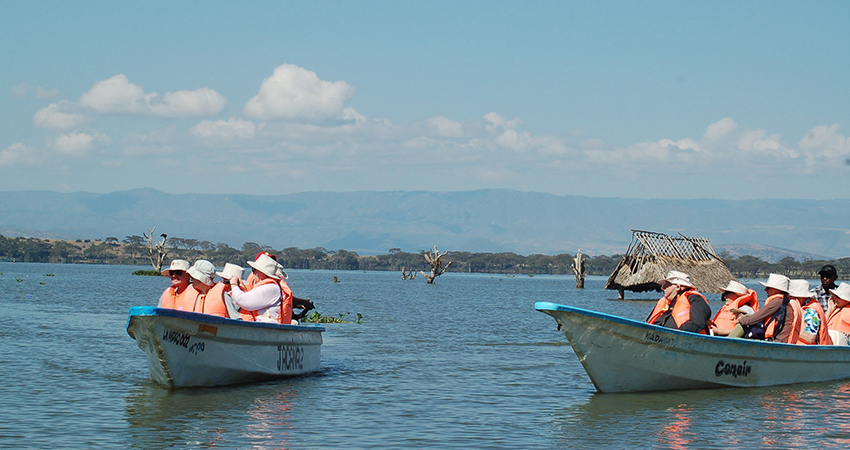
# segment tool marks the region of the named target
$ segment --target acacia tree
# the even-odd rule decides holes
[[[453,262],[449,261],[444,267],[442,258],[449,252],[445,251],[441,254],[439,253],[436,245],[435,244],[433,251],[423,253],[424,257],[432,269],[429,275],[422,271],[419,272],[425,277],[428,284],[433,284],[435,278],[446,272]]]

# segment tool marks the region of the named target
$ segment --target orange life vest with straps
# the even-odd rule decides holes
[[[277,280],[270,278],[268,278],[260,282],[252,283],[251,289],[267,284],[277,284],[281,291],[281,299],[279,315],[277,319],[279,324],[291,324],[292,318],[292,301],[293,293],[284,280]],[[240,308],[239,312],[240,318],[245,321],[256,321],[257,315],[257,311],[248,311]]]
[[[802,309],[798,301],[788,298],[788,302],[784,304],[787,295],[782,294],[778,294],[767,298],[765,305],[773,301],[779,301],[784,303],[775,314],[765,320],[765,329],[764,340],[773,340],[785,326],[786,318],[789,312],[794,315],[791,331],[788,337],[787,343],[796,343],[798,339],[800,327],[802,320]]]
[[[810,309],[815,311],[820,319],[820,325],[818,329],[816,341],[814,343],[810,344],[798,338],[797,344],[804,345],[832,345],[832,341],[829,335],[828,330],[827,322],[824,311],[818,301],[813,298],[809,298],[807,302],[802,307],[803,313],[806,310]],[[804,332],[805,322],[801,319],[800,328],[800,333]]]
[[[706,301],[704,296],[696,290],[691,289],[680,294],[677,298],[673,306],[672,315],[675,322],[678,328],[690,320],[690,308],[691,304],[688,297],[695,295],[699,296],[704,301]],[[657,319],[664,313],[669,310],[669,302],[666,297],[663,297],[657,302],[655,307],[647,319],[647,323],[654,324]],[[707,334],[707,329],[708,323],[705,328],[699,331],[700,334]]]
[[[193,312],[196,300],[199,293],[194,287],[190,284],[186,289],[175,297],[173,301],[173,309],[185,311],[189,312]]]
[[[731,312],[732,309],[739,309],[744,306],[750,306],[755,313],[759,310],[759,304],[757,294],[754,290],[747,289],[747,293],[740,296],[736,299],[723,305],[712,320],[716,327],[723,330],[734,328],[737,324],[737,315]]]
[[[228,317],[227,309],[224,300],[225,285],[220,282],[214,285],[206,294],[199,294],[198,300],[195,305],[194,312],[223,317]]]
[[[828,330],[833,330],[845,333],[850,333],[850,307],[843,307],[841,308],[834,308],[829,317],[827,325]]]

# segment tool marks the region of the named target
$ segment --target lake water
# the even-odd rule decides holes
[[[657,295],[642,294],[643,300],[616,301],[616,292],[603,290],[604,277],[589,277],[585,290],[576,290],[573,277],[446,274],[430,286],[421,278],[402,282],[399,273],[289,270],[290,285],[298,296],[312,298],[321,314],[362,313],[362,324],[327,324],[322,349],[322,371],[315,375],[257,384],[169,391],[150,382],[145,357],[125,331],[128,308],[137,305],[154,305],[168,282],[167,278],[131,276],[136,267],[0,263],[0,307],[0,448],[254,448],[524,448],[847,448],[850,444],[850,382],[819,383],[777,388],[708,390],[639,394],[597,394],[553,319],[532,309],[535,301],[551,301],[643,320]]]

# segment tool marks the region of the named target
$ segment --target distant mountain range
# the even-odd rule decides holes
[[[364,254],[385,254],[391,247],[414,253],[438,245],[441,250],[479,252],[513,252],[526,255],[536,253],[549,254],[582,252],[593,255],[625,253],[634,229],[709,238],[718,253],[726,250],[731,255],[749,254],[774,261],[788,255],[798,259],[829,259],[850,256],[850,200],[787,200],[775,199],[738,201],[703,199],[692,200],[597,198],[501,190],[450,192],[408,191],[378,192],[312,192],[264,196],[244,195],[168,194],[150,188],[101,194],[36,191],[3,192],[0,202],[0,235],[68,239],[138,236],[151,227],[170,236],[227,243],[236,248],[249,241],[280,249],[285,247],[343,249]]]

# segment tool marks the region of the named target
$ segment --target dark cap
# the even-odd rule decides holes
[[[837,271],[835,267],[833,265],[827,264],[822,267],[818,272],[819,275],[824,275],[837,278]]]

